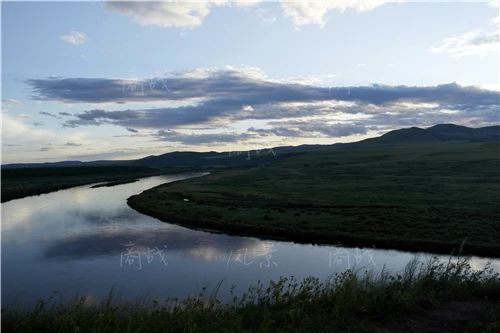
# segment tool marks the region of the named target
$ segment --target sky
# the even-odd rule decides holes
[[[352,0],[348,1],[282,2],[234,1],[156,2],[2,2],[1,36],[2,40],[2,163],[35,162],[66,160],[128,159],[175,151],[240,151],[285,145],[349,142],[380,135],[394,129],[413,126],[426,127],[441,123],[452,123],[474,127],[500,125],[499,38],[499,2],[447,2]]]

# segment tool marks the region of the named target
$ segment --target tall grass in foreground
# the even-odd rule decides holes
[[[382,325],[402,316],[410,316],[417,311],[432,308],[448,302],[478,300],[487,305],[491,304],[493,309],[500,299],[500,276],[487,265],[482,271],[474,271],[467,259],[449,260],[446,264],[434,259],[423,263],[414,258],[399,275],[383,271],[377,274],[346,271],[325,281],[312,277],[299,281],[294,278],[282,278],[265,286],[260,282],[239,297],[231,290],[232,302],[222,303],[216,298],[216,292],[209,296],[204,289],[198,296],[182,300],[168,300],[162,303],[157,301],[128,304],[114,304],[112,291],[106,301],[99,304],[91,304],[83,297],[69,304],[40,301],[33,309],[26,311],[10,307],[2,309],[2,332],[225,332],[257,331],[262,332],[330,332],[374,331],[373,326]],[[487,324],[487,331],[496,332],[500,329],[499,317],[493,317],[492,322]]]

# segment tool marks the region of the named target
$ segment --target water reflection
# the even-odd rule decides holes
[[[300,278],[313,275],[326,279],[331,275],[349,268],[361,270],[400,269],[415,255],[407,252],[308,245],[285,242],[274,242],[248,237],[238,237],[193,230],[162,222],[136,212],[126,205],[126,199],[132,195],[165,182],[174,181],[201,174],[150,177],[131,184],[91,189],[89,185],[47,194],[15,200],[2,204],[2,300],[4,304],[18,303],[29,305],[39,298],[48,298],[55,289],[66,299],[77,295],[92,295],[92,300],[104,297],[113,286],[124,300],[134,300],[149,293],[159,300],[169,297],[184,297],[198,293],[202,287],[213,288],[221,281],[225,281],[219,295],[224,298],[231,285],[236,285],[238,291],[244,291],[258,280],[265,281],[291,275]],[[483,268],[488,259],[472,258],[471,263],[474,268]],[[500,260],[492,260],[492,267],[500,271]],[[422,259],[430,257],[423,254]]]
[[[80,210],[71,211],[68,215],[72,215],[71,219],[72,218],[79,220],[84,223],[97,226],[101,225],[111,225],[109,224],[120,222],[124,224],[137,220],[141,215],[139,212],[128,209],[124,207],[110,212],[107,211],[97,210],[80,211]]]
[[[179,227],[174,226],[170,228],[148,228],[144,230],[126,230],[106,231],[73,236],[50,240],[47,244],[44,255],[45,259],[72,260],[88,257],[107,256],[120,254],[131,248],[139,250],[158,248],[166,248],[170,251],[178,252],[184,255],[209,260],[220,256],[236,249],[246,248],[252,251],[261,247],[261,241],[250,238],[239,238],[201,232],[195,232]]]

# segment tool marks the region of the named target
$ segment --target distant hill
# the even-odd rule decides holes
[[[172,152],[156,156],[154,155],[128,162],[129,163],[135,165],[160,168],[171,167],[219,167],[242,166],[249,166],[260,163],[264,163],[270,161],[274,156],[269,150],[253,151],[245,152],[226,152],[222,153],[218,152]]]
[[[223,167],[240,166],[250,166],[272,162],[276,157],[293,152],[324,149],[325,145],[302,145],[298,146],[286,146],[245,151],[217,152],[173,152],[160,155],[154,155],[127,162],[134,165],[153,167]]]
[[[185,167],[231,167],[252,166],[269,163],[278,158],[294,153],[316,150],[321,150],[325,148],[380,144],[399,144],[445,142],[450,141],[485,142],[500,141],[500,126],[493,126],[478,128],[472,128],[451,124],[440,124],[425,129],[414,127],[391,131],[381,136],[353,143],[326,145],[312,145],[286,146],[238,152],[172,152],[159,155],[153,155],[134,160],[109,161],[105,160],[87,162],[75,161],[66,161],[50,163],[22,163],[2,165],[2,169],[83,166],[99,166],[116,165],[143,166],[156,168]]]
[[[368,139],[361,142],[392,144],[399,143],[417,143],[434,142],[457,141],[477,142],[500,141],[500,126],[492,126],[480,128],[472,128],[451,124],[440,124],[424,129],[416,127],[407,128],[391,131],[377,138]]]
[[[2,165],[2,169],[27,168],[56,168],[71,167],[94,166],[111,166],[123,164],[126,164],[130,161],[126,160],[118,161],[120,160],[100,160],[98,161],[83,162],[81,161],[65,161],[55,162],[33,163],[18,163],[8,164]]]

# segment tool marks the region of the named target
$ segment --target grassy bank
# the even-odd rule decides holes
[[[362,145],[291,154],[272,163],[249,169],[227,171],[200,178],[165,184],[130,198],[128,204],[139,211],[166,221],[188,226],[240,234],[245,234],[308,242],[338,243],[443,253],[452,253],[467,239],[463,253],[500,257],[500,173],[500,143],[491,143],[445,143],[390,145]]]
[[[122,182],[141,177],[156,175],[160,174],[161,170],[145,167],[105,166],[98,166],[94,167],[62,167],[40,168],[4,169],[1,175],[1,201],[3,202],[32,195],[36,195],[73,187],[100,182]]]
[[[93,304],[83,297],[70,304],[63,305],[52,302],[39,302],[34,309],[27,311],[10,308],[2,309],[2,332],[265,332],[472,332],[497,332],[500,328],[500,277],[489,269],[473,272],[465,259],[455,263],[440,264],[435,261],[424,264],[415,260],[410,262],[401,274],[393,275],[384,272],[377,275],[347,271],[324,282],[312,277],[299,282],[292,278],[283,278],[266,286],[259,284],[227,304],[220,303],[216,297],[216,291],[210,294],[203,290],[199,296],[181,301],[174,300],[143,302],[134,304],[116,305],[111,296],[104,303]]]
[[[113,181],[109,182],[101,183],[91,186],[91,188],[110,187],[137,182],[139,180],[137,179],[127,179],[123,180]]]

